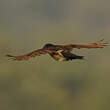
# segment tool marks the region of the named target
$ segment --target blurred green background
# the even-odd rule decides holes
[[[7,60],[9,59],[4,56],[7,54],[20,55],[42,47],[46,43],[64,44],[79,43],[89,43],[94,42],[103,38],[108,42],[110,41],[110,0],[47,0],[0,0],[0,110],[105,110],[110,110],[110,51],[109,46],[103,49],[90,49],[92,50],[84,49],[79,50],[75,49],[73,52],[77,54],[83,55],[87,56],[85,61],[75,60],[68,62],[58,62],[52,59],[50,56],[46,55],[39,57],[33,58],[28,61],[24,61],[20,62]]]

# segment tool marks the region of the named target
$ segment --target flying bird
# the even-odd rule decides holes
[[[57,45],[49,43],[44,45],[43,48],[39,49],[23,55],[17,56],[10,55],[6,55],[6,56],[11,58],[11,59],[20,61],[24,60],[28,60],[32,57],[39,56],[42,54],[48,54],[53,58],[58,61],[67,61],[75,59],[84,59],[84,56],[77,55],[72,53],[72,50],[75,48],[79,49],[84,48],[89,48],[87,49],[96,48],[103,48],[103,47],[108,45],[108,43],[103,43],[102,41],[104,40],[101,40],[95,43],[83,44],[75,44],[61,45]]]

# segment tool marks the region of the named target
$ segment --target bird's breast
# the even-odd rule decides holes
[[[50,54],[52,58],[53,57],[55,60],[60,61],[67,61],[67,59],[61,55],[57,54]]]

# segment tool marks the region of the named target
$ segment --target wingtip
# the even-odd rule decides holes
[[[105,39],[103,37],[102,39],[96,42],[96,43],[100,44],[98,43],[105,45],[103,46],[108,46],[110,44],[108,42],[104,42]]]
[[[8,57],[16,57],[8,54],[4,56]]]

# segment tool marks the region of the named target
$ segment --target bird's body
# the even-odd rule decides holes
[[[107,46],[107,43],[103,43],[99,42],[97,43],[83,44],[84,45],[77,44],[61,45],[47,44],[43,46],[43,48],[36,50],[27,54],[22,55],[18,56],[7,55],[7,56],[12,58],[14,60],[27,60],[31,57],[40,56],[38,55],[44,54],[48,54],[53,58],[58,61],[67,61],[75,59],[83,59],[84,56],[82,56],[76,55],[71,52],[73,49],[74,48],[79,48],[77,49],[84,48],[104,48],[102,47]]]
[[[83,59],[83,56],[79,56],[74,54],[67,50],[58,50],[58,51],[50,53],[50,56],[54,58],[55,60],[60,61],[67,61],[75,59]]]

